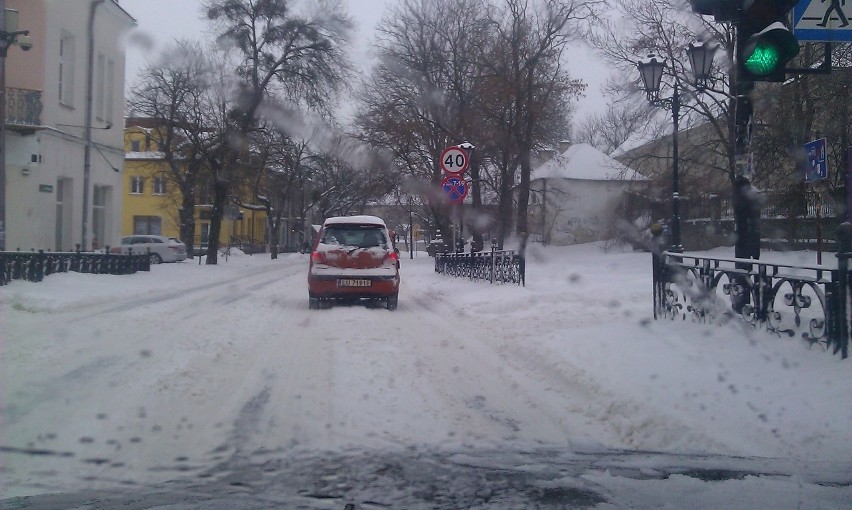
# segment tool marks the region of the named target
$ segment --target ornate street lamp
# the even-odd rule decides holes
[[[665,60],[653,54],[649,54],[647,58],[641,60],[637,63],[643,83],[644,89],[648,97],[649,102],[657,106],[656,102],[660,101],[659,95],[661,82],[664,70],[666,66]]]
[[[676,76],[672,84],[672,96],[668,98],[660,98],[660,87],[663,75],[668,66],[663,58],[650,54],[647,58],[640,60],[637,65],[649,103],[655,106],[671,110],[673,122],[672,143],[672,207],[671,230],[671,246],[668,251],[682,253],[679,195],[679,164],[678,141],[680,106],[679,85]],[[713,57],[716,47],[707,43],[690,44],[689,53],[689,58],[698,87],[703,89],[710,74]]]
[[[719,47],[718,43],[701,41],[697,41],[689,44],[687,52],[691,67],[693,71],[695,80],[695,86],[701,90],[705,88],[708,81],[711,77],[712,66],[715,56],[715,54]]]

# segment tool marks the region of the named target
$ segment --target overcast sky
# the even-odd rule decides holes
[[[149,58],[154,59],[173,39],[186,38],[204,40],[212,39],[206,32],[208,25],[201,15],[202,0],[119,0],[120,5],[136,19],[138,24],[127,46],[127,83],[131,86]],[[384,13],[386,7],[397,0],[346,0],[350,13],[355,19],[357,32],[353,49],[353,57],[366,73],[369,62],[369,45],[376,27]],[[605,68],[596,60],[588,49],[578,46],[572,51],[570,72],[576,77],[585,80],[589,85],[585,98],[580,101],[577,121],[590,113],[602,112],[605,105],[598,89],[605,79]]]

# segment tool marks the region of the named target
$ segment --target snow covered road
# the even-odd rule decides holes
[[[852,455],[852,403],[849,393],[823,396],[826,386],[851,385],[849,363],[789,340],[700,325],[650,322],[650,259],[646,253],[604,253],[591,247],[533,252],[526,287],[494,286],[435,275],[429,258],[402,259],[400,305],[396,312],[350,305],[315,311],[307,309],[306,256],[293,254],[279,258],[238,256],[213,267],[193,263],[154,266],[151,273],[126,276],[53,275],[40,284],[16,282],[2,290],[2,459],[2,497],[154,483],[179,477],[215,479],[232,475],[239,467],[275,459],[355,452],[423,452],[532,451],[538,448],[649,450],[763,457],[846,466]]]

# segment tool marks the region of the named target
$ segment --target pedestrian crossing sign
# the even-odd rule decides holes
[[[852,15],[852,4],[844,0],[800,0],[793,10],[793,32],[798,40],[812,42],[852,42],[852,23],[850,19]]]
[[[828,178],[828,168],[826,154],[826,150],[827,146],[825,137],[804,144],[804,148],[807,155],[807,163],[804,172],[804,182],[812,182]]]

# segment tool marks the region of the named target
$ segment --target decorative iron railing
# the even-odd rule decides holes
[[[123,254],[80,252],[47,252],[41,250],[37,252],[0,252],[0,285],[5,285],[14,280],[25,280],[33,282],[41,282],[45,276],[55,273],[66,272],[75,272],[97,274],[108,274],[121,275],[150,270],[150,259],[148,254]]]
[[[816,266],[778,264],[746,259],[705,257],[683,253],[661,252],[653,255],[654,305],[654,318],[684,319],[689,318],[699,322],[722,323],[738,318],[755,328],[759,327],[780,336],[798,336],[810,344],[820,346],[846,358],[848,354],[848,314],[846,308],[848,289],[848,271],[843,268],[843,260],[849,258],[850,254],[838,255],[840,262],[838,269]]]
[[[5,121],[7,125],[28,126],[39,126],[41,123],[42,101],[41,97],[42,91],[13,88],[7,88],[6,93],[6,117]]]
[[[493,250],[489,252],[461,253],[436,253],[435,258],[435,272],[458,277],[464,277],[472,279],[486,280],[492,283],[514,283],[520,285],[525,285],[525,258],[511,250],[503,251]]]

